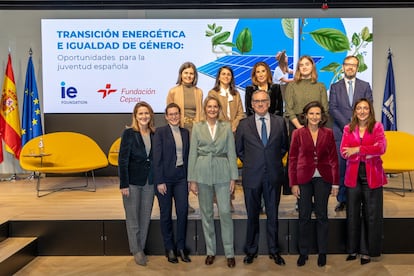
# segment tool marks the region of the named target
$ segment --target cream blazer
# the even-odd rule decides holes
[[[178,85],[170,89],[170,90],[167,97],[167,105],[174,102],[175,103],[180,107],[181,111],[181,115],[180,126],[184,128],[184,90],[183,85]],[[197,87],[194,87],[194,96],[196,104],[196,115],[194,119],[194,122],[198,122],[201,120],[202,112],[202,105],[203,93],[201,89]]]

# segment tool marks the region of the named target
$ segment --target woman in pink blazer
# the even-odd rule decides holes
[[[357,254],[361,255],[361,265],[369,263],[372,257],[378,257],[381,253],[383,218],[383,190],[382,186],[387,183],[380,156],[385,153],[386,147],[386,141],[382,124],[375,121],[375,116],[372,104],[368,99],[362,98],[355,103],[353,110],[353,116],[350,123],[344,127],[343,135],[340,148],[340,152],[343,158],[347,160],[346,170],[344,183],[347,188],[347,195],[348,201],[346,213],[347,215],[347,248],[348,254],[347,261],[356,260]]]
[[[336,197],[338,190],[339,177],[338,160],[338,156],[332,129],[324,127],[327,119],[324,109],[321,103],[317,101],[312,101],[303,107],[303,114],[305,117],[305,127],[294,130],[292,134],[291,144],[289,154],[289,182],[293,194],[298,198],[299,216],[299,257],[296,265],[301,266],[305,265],[311,247],[312,233],[311,229],[312,199],[314,199],[314,206],[317,223],[317,241],[319,257],[317,262],[320,267],[326,266],[326,258],[328,238],[328,227],[329,225],[327,211],[328,200],[330,194]]]

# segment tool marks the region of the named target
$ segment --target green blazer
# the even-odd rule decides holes
[[[199,184],[206,184],[210,185],[230,182],[230,180],[237,180],[238,176],[237,159],[235,149],[235,142],[230,123],[223,121],[218,121],[215,138],[214,141],[211,137],[206,120],[194,124],[190,143],[190,147],[188,171],[188,181],[193,181]]]

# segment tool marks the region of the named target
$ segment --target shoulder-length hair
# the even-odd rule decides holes
[[[364,102],[368,103],[369,109],[370,109],[368,119],[367,125],[367,129],[369,133],[372,133],[374,127],[376,122],[374,109],[373,106],[372,102],[366,98],[361,98],[355,102],[355,104],[353,108],[353,113],[349,128],[350,132],[353,132],[355,129],[358,124],[359,126],[359,121],[357,117],[356,110],[358,104],[362,102]]]
[[[318,78],[318,76],[315,63],[311,56],[305,55],[301,57],[300,57],[298,61],[296,66],[296,70],[294,76],[294,80],[295,82],[299,82],[302,80],[302,76],[299,69],[299,65],[302,60],[306,59],[311,62],[312,65],[311,80],[312,83],[316,83]]]
[[[220,90],[220,82],[219,78],[222,71],[222,70],[226,69],[226,70],[230,71],[231,75],[231,80],[229,86],[229,88],[231,95],[235,95],[237,94],[237,90],[235,84],[233,71],[230,66],[222,66],[217,72],[215,84],[213,88],[214,91],[219,92]]]
[[[288,64],[286,60],[286,51],[284,50],[281,52],[277,53],[276,58],[278,62],[278,65],[282,72],[285,73],[289,72]]]
[[[316,107],[320,108],[321,112],[321,120],[318,125],[318,127],[322,127],[325,126],[328,120],[328,117],[322,105],[319,101],[313,101],[311,102],[310,102],[304,106],[302,114],[300,115],[305,123],[305,127],[309,126],[308,125],[308,121],[306,116],[308,112],[311,108]]]
[[[177,80],[176,84],[178,84],[178,85],[182,83],[182,74],[185,69],[192,68],[194,71],[194,78],[192,84],[194,86],[196,86],[198,81],[198,73],[195,65],[191,62],[185,62],[180,66]]]
[[[142,107],[146,107],[148,110],[150,114],[150,120],[148,124],[148,127],[152,133],[155,131],[154,122],[154,113],[152,107],[147,103],[143,101],[141,101],[136,104],[133,110],[132,117],[132,121],[130,126],[128,126],[136,131],[140,132],[140,127],[138,122],[136,118],[137,113],[139,108]]]
[[[216,101],[219,108],[217,120],[219,120],[219,116],[222,111],[222,106],[219,100],[216,96],[212,95],[208,95],[204,100],[203,105],[203,121],[206,121],[206,111],[207,105],[210,100],[212,100]]]
[[[272,77],[271,70],[269,66],[266,62],[257,62],[253,67],[252,69],[251,76],[252,83],[255,85],[256,85],[260,84],[258,83],[256,75],[256,71],[257,67],[261,66],[265,67],[265,69],[267,72],[267,83],[272,83]]]

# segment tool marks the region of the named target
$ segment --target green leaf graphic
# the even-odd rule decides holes
[[[210,37],[214,35],[215,34],[210,31],[206,31],[205,35],[208,37]]]
[[[222,31],[223,27],[222,26],[218,26],[215,30],[215,32],[216,34]]]
[[[283,18],[281,24],[282,22],[282,28],[284,32],[284,33],[288,38],[293,39],[294,37],[294,19],[288,18],[287,19]]]
[[[363,40],[367,42],[371,42],[372,40],[372,33],[370,33],[368,27],[364,27],[361,32],[361,36]]]
[[[329,28],[323,28],[318,30],[317,30],[310,33],[310,34],[317,44],[318,44],[325,49],[331,52],[341,52],[346,51],[350,49],[350,45],[348,40],[345,34],[344,34],[338,30]]]
[[[357,33],[354,33],[352,36],[352,41],[353,45],[359,45],[361,41],[361,40]]]
[[[341,64],[337,62],[332,62],[326,66],[325,66],[319,70],[322,72],[336,72],[339,67],[341,67]]]
[[[249,29],[247,28],[246,28],[241,31],[236,40],[236,46],[239,51],[243,54],[251,51],[253,42],[252,41],[252,35]]]
[[[212,38],[212,41],[213,45],[218,45],[222,43],[228,39],[230,35],[230,32],[224,32],[222,33],[217,35]]]

